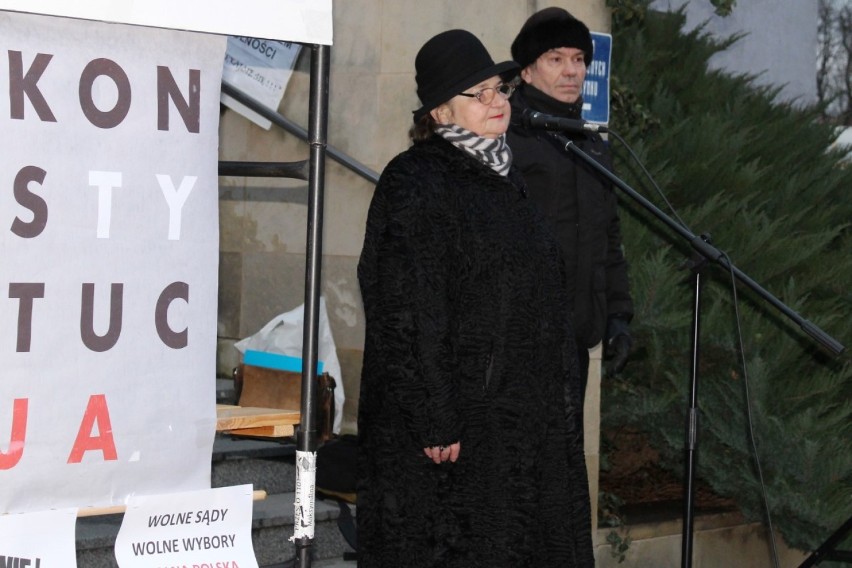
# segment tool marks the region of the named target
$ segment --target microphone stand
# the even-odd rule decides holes
[[[845,347],[829,335],[794,311],[729,262],[727,258],[715,247],[705,235],[697,236],[676,222],[615,175],[579,148],[569,139],[560,133],[550,133],[567,151],[573,153],[616,186],[690,244],[694,249],[691,263],[694,279],[693,317],[691,335],[692,344],[691,383],[686,422],[684,514],[682,540],[682,567],[691,567],[693,538],[696,455],[698,444],[698,421],[697,396],[700,325],[701,271],[709,260],[722,266],[774,307],[800,326],[802,330],[837,356],[844,351]]]

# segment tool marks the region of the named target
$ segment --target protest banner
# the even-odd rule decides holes
[[[0,11],[0,121],[4,135],[0,140],[0,249],[5,260],[0,268],[0,358],[5,366],[0,387],[0,513],[123,504],[128,496],[209,488],[211,448],[215,431],[215,364],[218,262],[218,187],[217,170],[219,94],[225,37],[219,36]]]

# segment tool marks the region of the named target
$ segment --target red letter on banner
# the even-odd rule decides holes
[[[117,460],[117,452],[115,446],[106,398],[103,394],[91,396],[73,447],[67,463],[80,463],[85,452],[90,451],[101,450],[105,461]],[[98,436],[92,436],[92,430],[97,421]]]
[[[9,445],[9,449],[7,453],[0,451],[0,470],[7,470],[15,467],[22,457],[25,442],[28,410],[28,399],[14,399],[11,440]]]

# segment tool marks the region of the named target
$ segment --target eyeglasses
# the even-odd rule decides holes
[[[460,96],[475,98],[481,103],[485,105],[488,105],[492,103],[496,95],[499,94],[505,99],[507,99],[511,96],[515,89],[515,84],[511,83],[502,83],[494,87],[486,87],[474,93],[459,93]]]

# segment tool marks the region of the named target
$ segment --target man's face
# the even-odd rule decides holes
[[[522,70],[521,76],[525,82],[557,100],[567,103],[574,103],[580,98],[586,71],[584,59],[584,52],[580,49],[568,47],[561,47],[552,49],[542,54],[531,64]]]

